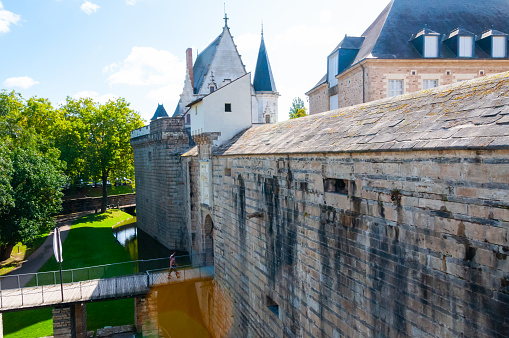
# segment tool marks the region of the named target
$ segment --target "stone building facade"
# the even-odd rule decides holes
[[[148,184],[154,195],[136,195],[148,201],[138,205],[139,218],[153,216],[141,210],[166,197],[169,185],[178,186],[171,198],[183,212],[165,223],[167,231],[177,237],[161,242],[171,248],[174,243],[183,243],[190,252],[206,252],[215,269],[214,291],[205,303],[214,305],[214,295],[220,295],[215,311],[207,314],[211,331],[217,336],[278,337],[407,336],[453,337],[459,336],[503,337],[509,326],[509,154],[509,73],[423,91],[270,125],[252,127],[218,147],[213,145],[218,133],[204,133],[193,137],[198,146],[187,151],[178,141],[185,127],[177,117],[156,120],[173,132],[174,146],[150,128],[150,136],[132,138],[138,190]],[[152,174],[143,163],[152,147],[160,147],[160,169],[179,172],[168,186],[159,184],[157,177],[168,179],[168,174]]]
[[[485,5],[473,0],[452,1],[432,0],[426,2],[410,0],[392,0],[380,15],[360,37],[346,36],[327,58],[327,73],[308,93],[310,114],[317,113],[444,85],[508,71],[509,65],[507,39],[509,31],[509,7],[504,0],[493,0]],[[495,44],[489,39],[500,39],[500,53],[496,53],[494,49]],[[470,47],[460,49],[460,45]]]

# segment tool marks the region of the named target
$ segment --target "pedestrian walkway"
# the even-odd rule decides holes
[[[7,275],[20,275],[39,272],[39,270],[53,254],[53,235],[54,231],[51,231],[43,244],[34,252],[29,256],[27,260],[23,261],[20,266],[9,272]],[[94,212],[95,211],[86,211],[67,215],[59,216],[56,221],[56,226],[60,227],[61,235],[61,241],[64,242],[74,221],[79,218],[85,216]],[[23,280],[21,285],[25,286],[29,279]]]
[[[0,312],[12,310],[25,309],[52,306],[59,304],[82,302],[103,299],[113,299],[131,297],[147,293],[151,287],[192,281],[209,280],[214,278],[214,270],[213,266],[202,266],[200,263],[199,266],[193,266],[179,271],[179,277],[173,276],[168,278],[168,269],[164,269],[149,271],[143,273],[100,279],[82,281],[70,283],[46,285],[5,290],[0,291]]]

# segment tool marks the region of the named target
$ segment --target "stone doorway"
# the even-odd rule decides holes
[[[205,258],[207,265],[213,265],[214,263],[214,243],[213,245],[214,237],[214,227],[212,219],[210,215],[207,215],[205,219],[204,229],[205,235],[205,241],[204,245],[205,251]]]

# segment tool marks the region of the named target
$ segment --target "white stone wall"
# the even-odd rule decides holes
[[[249,74],[237,80],[209,95],[205,97],[191,108],[191,134],[195,135],[207,132],[220,132],[221,134],[214,144],[221,144],[230,139],[239,132],[251,126],[251,77]],[[232,108],[232,112],[225,112],[225,103],[230,103]]]

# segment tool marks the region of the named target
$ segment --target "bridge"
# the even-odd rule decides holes
[[[41,272],[29,274],[5,276],[0,277],[0,313],[10,311],[67,304],[90,302],[96,300],[102,300],[133,297],[146,294],[152,287],[182,282],[211,280],[214,276],[214,266],[207,266],[204,254],[197,254],[177,257],[178,269],[178,278],[174,271],[168,278],[169,258],[164,258],[124,262],[62,271],[62,285],[59,271]]]

